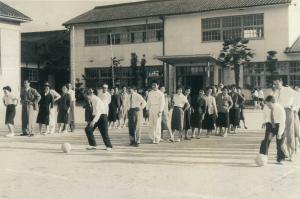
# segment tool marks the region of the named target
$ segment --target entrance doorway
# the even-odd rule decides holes
[[[192,93],[197,95],[199,92],[199,90],[204,89],[204,84],[203,77],[202,75],[199,75],[195,76],[191,76],[190,79],[191,80],[190,83],[192,84],[190,84],[192,92]]]

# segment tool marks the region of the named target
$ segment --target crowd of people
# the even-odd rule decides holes
[[[94,132],[97,127],[101,133],[106,149],[110,151],[113,147],[109,137],[109,129],[117,129],[128,128],[130,146],[138,147],[141,143],[142,135],[141,128],[143,121],[148,127],[148,135],[154,145],[164,141],[164,131],[168,132],[168,142],[179,142],[185,140],[200,139],[202,135],[202,130],[206,130],[205,134],[206,138],[213,134],[225,137],[230,133],[236,134],[241,126],[241,120],[246,130],[244,110],[245,98],[240,87],[233,86],[227,87],[221,83],[207,88],[196,93],[192,93],[190,88],[177,87],[175,95],[167,95],[165,86],[160,86],[155,81],[149,90],[141,92],[135,87],[123,87],[121,91],[117,88],[109,89],[107,84],[102,85],[101,89],[88,89],[85,95],[86,101],[83,107],[85,111],[85,120],[87,124],[85,130],[89,145],[88,150],[93,150],[97,148]],[[31,87],[29,81],[24,81],[24,88],[21,93],[22,119],[22,136],[33,136],[35,123],[39,123],[39,134],[64,133],[75,130],[75,94],[71,84],[63,86],[60,95],[47,82],[41,95]],[[300,125],[299,121],[300,93],[299,88],[284,87],[281,79],[277,78],[273,85],[273,92],[262,101],[265,117],[264,126],[266,130],[265,137],[261,144],[260,154],[268,155],[268,149],[273,136],[277,137],[277,160],[279,164],[287,158],[292,161],[297,150],[300,139],[299,135]],[[19,100],[11,94],[11,88],[7,86],[3,88],[4,94],[3,102],[6,107],[6,114],[5,123],[8,127],[9,133],[7,137],[15,136],[14,127],[14,120]],[[57,103],[57,110],[53,107]]]

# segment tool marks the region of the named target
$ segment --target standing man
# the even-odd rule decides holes
[[[285,87],[284,88],[283,83],[281,78],[277,78],[273,81],[274,89],[273,96],[275,97],[275,101],[284,107],[286,115],[286,124],[285,131],[287,148],[289,155],[289,160],[291,161],[293,160],[296,149],[296,144],[295,139],[296,139],[294,115],[293,111],[293,107],[294,107],[296,103],[295,102],[296,98],[298,97],[296,91],[295,91],[289,87]]]
[[[105,114],[106,112],[108,116],[109,110],[109,105],[111,102],[111,95],[108,90],[108,86],[107,84],[103,84],[102,88],[102,92],[100,92],[98,93],[98,97],[101,99],[105,106]]]
[[[107,151],[111,151],[113,147],[110,140],[108,133],[108,118],[106,104],[104,104],[100,98],[95,95],[94,94],[92,89],[89,89],[87,96],[88,99],[91,103],[93,112],[92,111],[92,116],[91,121],[90,121],[85,129],[86,134],[89,144],[89,148],[88,146],[87,150],[95,150],[98,148],[97,147],[94,135],[94,131],[97,127],[98,128],[100,132]]]
[[[160,91],[157,83],[152,83],[152,89],[149,93],[148,98],[147,105],[149,112],[149,136],[153,143],[153,144],[157,144],[160,142],[161,136],[161,128],[162,114],[164,110],[165,102],[165,98],[164,93]]]
[[[146,101],[144,100],[142,96],[137,93],[134,88],[129,88],[129,103],[128,120],[128,124],[130,140],[130,146],[133,146],[138,147],[140,143],[141,139],[141,130],[140,132],[141,124],[141,119],[140,115],[142,110],[144,109],[146,105]]]
[[[69,94],[71,98],[70,110],[69,117],[69,126],[72,133],[75,129],[75,113],[76,99],[75,90],[74,92],[73,87],[71,83],[70,82],[67,86],[68,90],[69,90]]]
[[[169,141],[174,142],[174,139],[170,124],[169,109],[169,105],[171,100],[169,96],[168,96],[166,92],[166,89],[163,85],[162,87],[161,85],[160,90],[164,95],[165,98],[165,102],[163,111],[162,115],[161,130],[161,140],[163,140],[163,131],[165,130],[169,131],[170,137]]]
[[[34,128],[35,120],[36,113],[38,109],[38,104],[41,98],[41,95],[34,89],[30,87],[30,83],[27,79],[25,82],[24,80],[24,88],[21,92],[22,115],[22,132],[21,136],[34,136],[33,132]]]
[[[127,124],[126,125],[126,121],[128,118],[129,102],[129,95],[127,91],[127,88],[125,86],[122,88],[121,99],[122,104],[121,108],[121,112],[123,123],[124,124],[121,124],[121,120],[120,119],[120,124],[122,128],[126,126]]]

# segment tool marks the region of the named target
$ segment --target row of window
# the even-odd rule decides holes
[[[220,41],[235,38],[255,39],[259,39],[264,37],[264,14],[253,14],[249,15],[232,16],[212,18],[202,19],[202,41]]]
[[[140,25],[132,26],[128,26],[112,28],[105,28],[89,29],[85,30],[85,45],[89,46],[92,45],[111,45],[109,44],[117,45],[121,44],[140,43],[153,42],[162,41],[164,32],[162,23],[155,24]]]
[[[299,73],[300,75],[300,62],[294,61],[292,62],[278,62],[277,65],[277,69],[279,74],[292,74]],[[251,75],[251,74],[255,75],[268,74],[268,70],[266,66],[266,63],[262,62],[260,63],[250,63],[250,65],[249,66],[244,68],[244,74],[248,74]]]

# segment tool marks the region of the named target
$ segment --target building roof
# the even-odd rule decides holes
[[[27,16],[15,9],[0,1],[0,18],[2,18],[7,20],[11,20],[21,22],[29,21],[33,20],[31,18]]]
[[[300,35],[298,38],[290,48],[287,48],[285,52],[288,53],[300,53]]]
[[[68,21],[64,23],[65,26],[75,24],[85,23],[100,22],[108,21],[129,19],[160,16],[174,15],[213,11],[231,9],[235,9],[252,7],[284,4],[288,4],[292,2],[292,0],[150,0],[138,2],[128,3],[112,5],[95,7],[94,9],[87,12]]]

